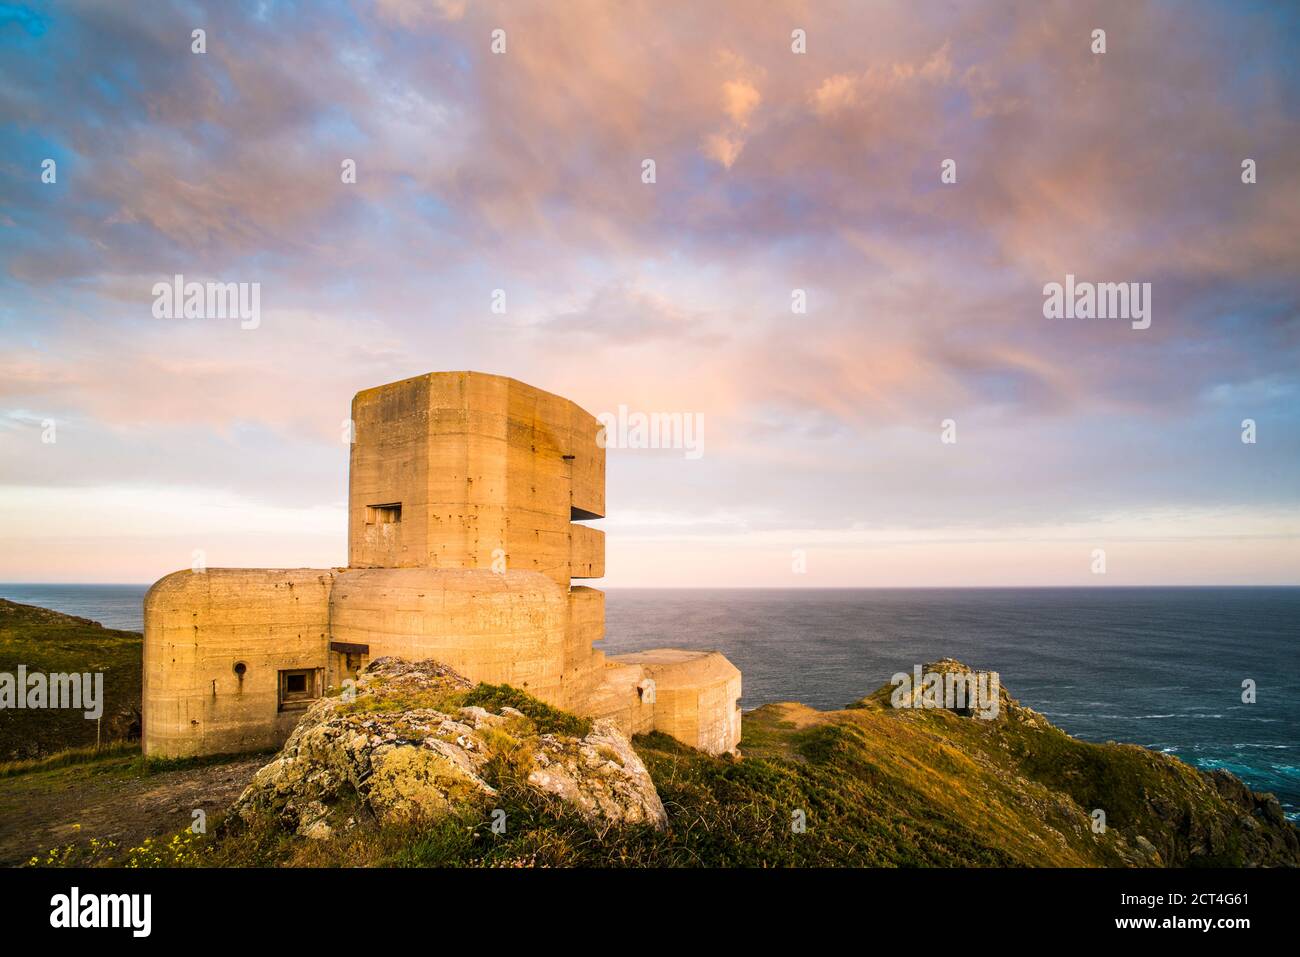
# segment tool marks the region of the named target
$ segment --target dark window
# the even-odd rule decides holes
[[[366,512],[366,522],[370,525],[379,525],[398,524],[401,520],[401,503],[390,503],[388,504],[368,506]]]
[[[306,708],[311,700],[319,696],[317,688],[317,671],[313,669],[279,671],[279,710],[293,710]]]

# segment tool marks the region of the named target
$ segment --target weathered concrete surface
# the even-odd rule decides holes
[[[460,372],[429,374],[363,391],[352,401],[355,438],[351,455],[349,518],[349,564],[354,567],[417,567],[466,569],[499,567],[540,571],[567,587],[575,560],[583,577],[603,576],[603,534],[571,523],[575,509],[589,517],[604,516],[604,450],[596,439],[600,426],[596,419],[570,401],[505,377]],[[401,503],[401,521],[389,528],[372,510],[378,505]]]
[[[583,714],[612,721],[627,734],[647,733],[654,730],[654,695],[645,684],[646,675],[639,666],[619,664],[615,658],[604,659],[599,679],[582,709]]]
[[[639,667],[647,678],[654,681],[653,727],[693,747],[713,754],[734,751],[740,738],[741,713],[737,705],[742,689],[741,673],[719,652],[657,649],[643,652],[612,657],[610,661],[620,665]]]
[[[209,569],[205,572],[179,571],[160,580],[146,593],[143,656],[142,745],[146,755],[173,757],[252,751],[279,746],[302,714],[301,710],[280,710],[279,675],[283,669],[323,669],[329,638],[329,597],[335,576],[334,571],[305,569],[283,570]]]
[[[476,681],[510,684],[561,708],[569,705],[564,685],[568,600],[564,589],[539,572],[465,569],[390,568],[346,570],[339,575],[330,601],[333,640],[368,645],[370,659],[393,655],[410,660],[433,658]]]
[[[309,670],[312,696],[350,680],[368,661],[386,655],[443,660],[473,681],[512,684],[557,707],[612,721],[626,735],[657,728],[712,752],[731,751],[739,740],[739,674],[720,654],[607,659],[591,645],[604,636],[604,593],[571,582],[604,576],[604,531],[580,523],[604,516],[605,455],[598,420],[568,400],[505,377],[466,372],[427,374],[360,392],[354,400],[348,523],[349,568],[334,570],[216,570],[189,578],[184,572],[159,581],[146,600],[144,747],[149,756],[176,756],[269,747],[283,742],[306,704],[300,698],[285,706],[286,671]]]

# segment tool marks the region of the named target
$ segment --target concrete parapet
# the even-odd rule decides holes
[[[656,649],[637,653],[615,656],[608,659],[609,664],[640,668],[644,675],[654,682],[653,727],[691,746],[713,754],[734,751],[740,741],[741,717],[737,703],[742,693],[741,672],[719,652]]]
[[[583,715],[595,718],[608,718],[614,721],[624,733],[630,735],[654,731],[655,696],[645,682],[646,675],[639,666],[617,663],[615,659],[607,658],[592,693],[578,711]]]

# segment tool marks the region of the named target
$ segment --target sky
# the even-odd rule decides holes
[[[703,425],[699,450],[612,448],[607,455],[607,586],[833,587],[1300,583],[1300,7],[1270,2],[674,2],[16,3],[0,0],[0,582],[150,582],[203,556],[208,567],[328,567],[346,563],[347,448],[341,428],[356,390],[430,371],[467,369],[513,376],[599,412],[682,412]],[[1044,286],[1078,282],[1150,284],[1150,328],[1122,319],[1046,317]],[[156,282],[258,283],[259,320],[157,316]]]

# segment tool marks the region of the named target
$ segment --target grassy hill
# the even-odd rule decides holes
[[[273,820],[208,841],[200,858],[214,864],[461,866],[1227,866],[1300,864],[1300,842],[1275,801],[1251,793],[1227,774],[1206,775],[1169,756],[1135,746],[1078,742],[1005,695],[1002,718],[985,721],[936,710],[903,711],[888,707],[888,687],[842,711],[822,712],[794,703],[768,705],[744,716],[743,760],[708,757],[658,733],[633,739],[670,816],[670,828],[599,828],[530,792],[508,776],[494,782],[500,791],[491,804],[507,811],[507,834],[490,834],[487,807],[466,806],[460,815],[423,827],[367,828],[323,842],[286,837]],[[1097,834],[1091,814],[1098,808],[1106,813],[1107,829]],[[801,834],[792,827],[798,811],[807,825]]]
[[[744,715],[742,759],[707,756],[658,733],[633,739],[669,815],[668,828],[597,826],[521,784],[518,767],[503,764],[490,806],[469,801],[439,821],[383,827],[364,822],[323,841],[293,836],[274,818],[221,828],[221,813],[263,761],[246,758],[158,764],[122,750],[0,769],[0,815],[23,813],[23,826],[0,836],[5,859],[59,863],[242,866],[1185,866],[1300,865],[1300,841],[1275,800],[1249,791],[1226,773],[1204,774],[1174,758],[1135,746],[1078,742],[1002,691],[999,717],[991,722],[946,711],[894,709],[886,686],[841,710],[823,712],[795,703],[771,704]],[[129,714],[139,701],[140,636],[30,607],[0,601],[0,669],[105,670],[109,713]],[[25,755],[94,741],[94,723],[67,712],[0,712],[0,753]],[[519,691],[491,689],[528,714],[556,714]],[[192,835],[182,828],[194,806],[211,811],[207,835]],[[507,833],[494,834],[488,824],[493,807],[506,810]],[[1098,810],[1105,814],[1105,830],[1093,827]],[[578,728],[582,720],[561,714],[559,718]]]
[[[75,710],[0,710],[0,761],[35,758],[68,748],[94,746],[98,729],[105,743],[138,734],[141,687],[142,635],[136,632],[112,630],[90,620],[0,599],[0,672],[15,674],[19,665],[25,665],[29,673],[104,673],[104,710],[101,727]]]

